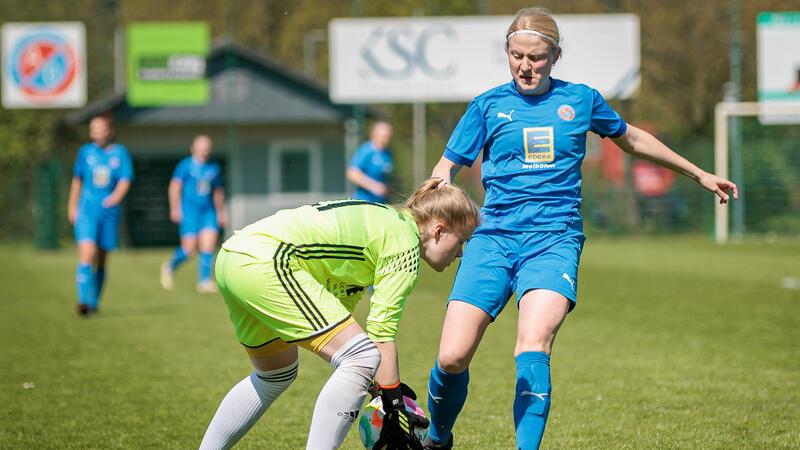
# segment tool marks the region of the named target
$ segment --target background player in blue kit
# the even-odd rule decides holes
[[[212,140],[207,135],[200,135],[194,138],[191,148],[191,155],[180,161],[173,174],[168,190],[171,220],[179,225],[180,245],[175,251],[172,259],[161,265],[161,284],[166,290],[174,289],[173,272],[199,249],[199,262],[197,290],[202,293],[212,293],[217,291],[216,285],[211,277],[213,254],[216,248],[219,231],[226,224],[225,198],[221,175],[221,168],[219,163],[208,161],[212,150]]]
[[[78,299],[77,310],[80,315],[96,312],[106,275],[107,252],[116,249],[118,244],[118,228],[120,213],[120,204],[129,190],[134,175],[130,155],[124,146],[112,142],[113,132],[111,118],[107,116],[97,116],[90,121],[90,135],[91,141],[80,148],[74,166],[68,204],[68,219],[73,226],[78,247],[78,264],[76,278]]]
[[[389,182],[393,169],[392,157],[388,147],[392,134],[392,127],[388,122],[380,121],[374,124],[370,131],[370,140],[362,144],[356,151],[347,170],[347,179],[358,187],[353,198],[380,203],[387,203],[390,192]]]
[[[462,165],[471,165],[483,149],[482,178],[486,192],[481,224],[467,245],[449,298],[437,359],[429,380],[430,431],[426,443],[427,448],[452,448],[452,427],[466,399],[469,364],[487,327],[501,311],[512,293],[516,292],[519,316],[515,355],[516,363],[516,392],[513,409],[518,449],[539,448],[550,406],[550,354],[557,331],[577,300],[578,264],[584,241],[581,213],[581,165],[585,155],[585,141],[588,130],[614,140],[623,150],[688,176],[727,203],[730,190],[736,199],[738,193],[734,183],[706,172],[681,157],[651,135],[623,121],[594,88],[550,78],[551,69],[560,56],[560,35],[555,21],[545,9],[529,8],[519,11],[506,35],[506,50],[513,79],[474,98],[452,134],[441,159],[432,174],[448,183]]]

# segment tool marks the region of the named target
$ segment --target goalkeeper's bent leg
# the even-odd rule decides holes
[[[363,332],[354,336],[338,349],[331,359],[330,365],[336,369],[325,385],[317,398],[307,442],[307,449],[328,449],[340,447],[353,423],[355,422],[367,392],[368,387],[372,381],[380,363],[380,354],[375,344]]]
[[[296,379],[299,363],[295,360],[290,366],[268,371],[255,371],[232,388],[222,401],[205,434],[200,446],[200,450],[213,449],[226,449],[230,448],[243,437],[246,433],[258,420],[268,408],[291,384]]]

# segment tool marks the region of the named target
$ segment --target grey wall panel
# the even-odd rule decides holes
[[[345,151],[341,141],[325,141],[323,144],[323,192],[330,193],[341,193],[346,191],[345,186],[346,179],[345,176]]]
[[[243,194],[266,194],[268,191],[269,181],[268,177],[269,171],[269,154],[266,148],[262,149],[247,148],[242,151],[242,166],[241,171],[244,175],[242,182],[243,190]]]

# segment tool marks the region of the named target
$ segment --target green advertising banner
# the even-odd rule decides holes
[[[209,83],[206,78],[206,58],[209,52],[209,28],[205,22],[175,22],[173,23],[136,23],[129,25],[127,32],[128,61],[128,84],[127,99],[129,104],[133,106],[188,105],[202,105],[208,102],[210,95]]]

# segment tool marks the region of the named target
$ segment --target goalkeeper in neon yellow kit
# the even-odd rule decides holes
[[[335,369],[317,398],[307,442],[308,449],[339,448],[356,417],[373,380],[382,398],[386,412],[381,437],[375,447],[402,448],[422,448],[412,428],[429,426],[426,419],[405,411],[401,395],[415,396],[409,387],[400,384],[395,337],[407,297],[417,282],[420,258],[440,272],[455,259],[479,222],[479,210],[462,189],[432,178],[423,183],[402,206],[397,207],[351,199],[328,202],[284,210],[242,229],[223,244],[216,261],[216,277],[238,337],[247,352],[255,370],[227,393],[206,432],[200,448],[228,448],[235,444],[294,380],[298,370],[298,345],[321,356]],[[350,316],[365,289],[374,286],[365,328]]]

